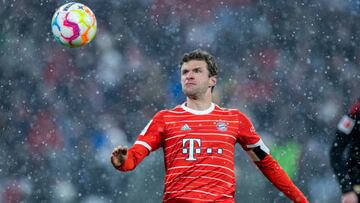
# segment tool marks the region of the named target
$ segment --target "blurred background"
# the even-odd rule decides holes
[[[68,1],[61,0],[0,0],[0,202],[9,203],[17,202],[96,203],[119,202],[136,202],[157,203],[162,201],[164,168],[161,149],[150,155],[131,173],[118,173],[109,162],[112,148],[118,144],[131,146],[138,134],[156,112],[164,108],[171,108],[184,101],[179,80],[179,62],[183,54],[197,48],[204,49],[216,56],[220,69],[220,80],[215,90],[215,102],[221,106],[239,109],[249,116],[275,157],[312,203],[340,203],[340,191],[329,163],[329,148],[334,137],[337,123],[360,94],[360,12],[360,1],[356,0],[272,0],[268,1],[250,0],[207,1],[203,0],[97,0],[79,1],[92,9],[97,18],[98,30],[94,41],[82,48],[70,49],[57,44],[52,37],[50,22],[55,9]],[[236,162],[237,185],[236,202],[290,202],[267,181],[238,145],[235,158]]]

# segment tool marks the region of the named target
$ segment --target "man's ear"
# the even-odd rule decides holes
[[[210,78],[209,87],[213,87],[216,86],[217,80],[216,76],[211,76]]]

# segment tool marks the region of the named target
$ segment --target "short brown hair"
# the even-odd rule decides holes
[[[207,68],[209,72],[209,77],[216,76],[218,75],[218,68],[214,58],[211,54],[207,52],[200,49],[197,49],[185,54],[184,54],[181,62],[180,63],[180,67],[185,63],[190,61],[192,60],[196,60],[205,61],[207,64]]]

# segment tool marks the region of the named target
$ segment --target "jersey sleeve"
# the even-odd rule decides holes
[[[239,118],[239,126],[238,141],[256,165],[268,180],[276,187],[281,191],[290,199],[298,203],[308,203],[308,201],[304,195],[295,185],[286,173],[277,162],[270,154],[270,151],[263,142],[261,138],[256,132],[254,127],[250,120],[244,115],[240,111]]]
[[[138,137],[134,145],[141,145],[148,149],[150,153],[151,152],[154,151],[159,148],[163,145],[163,134],[165,126],[165,124],[163,118],[163,111],[159,112],[152,118],[141,132]]]
[[[277,188],[281,191],[290,199],[294,202],[299,203],[307,203],[309,202],[304,194],[299,190],[286,173],[277,162],[275,159],[274,160],[271,155],[267,156],[264,159],[254,162],[268,180]]]
[[[162,112],[159,112],[151,119],[139,135],[133,146],[129,148],[128,153],[128,157],[123,164],[115,168],[121,171],[130,171],[136,168],[137,165],[151,152],[157,149],[162,146],[162,137],[164,129],[164,123],[163,119]]]
[[[245,151],[249,151],[251,149],[259,148],[264,152],[269,155],[270,151],[263,142],[261,138],[257,133],[250,119],[240,112],[239,111],[239,115],[238,120],[239,118],[238,135],[237,140],[238,142],[242,147]]]

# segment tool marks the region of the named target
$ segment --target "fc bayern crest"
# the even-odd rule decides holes
[[[216,124],[217,129],[221,131],[226,131],[228,128],[227,122],[226,124],[224,121],[217,121]]]

